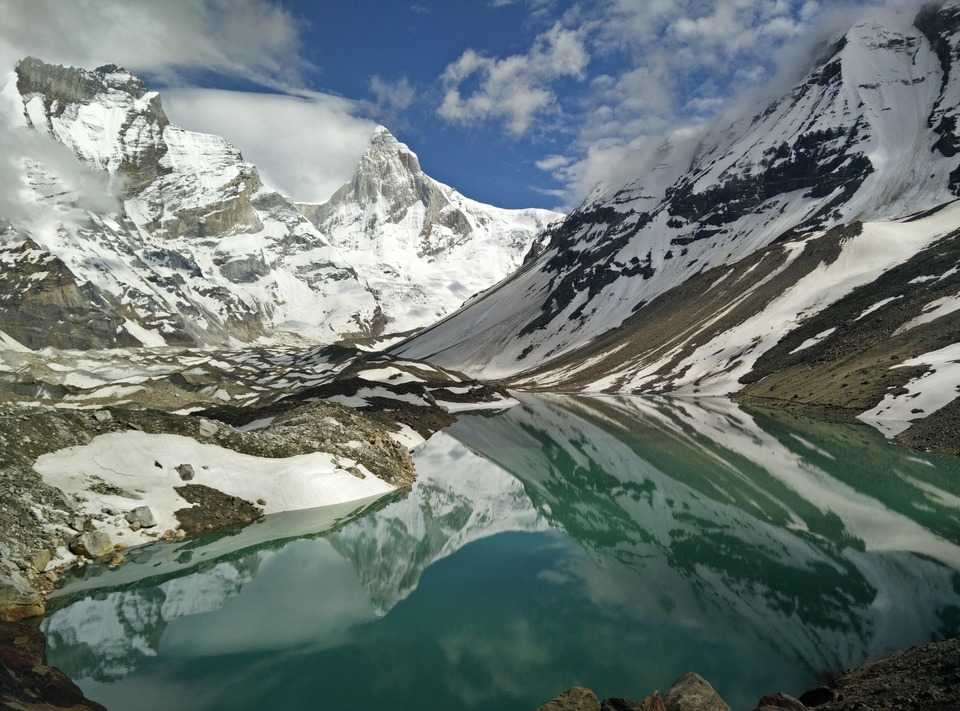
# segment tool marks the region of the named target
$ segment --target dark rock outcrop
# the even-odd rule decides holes
[[[44,637],[36,628],[20,623],[0,622],[0,708],[45,711],[57,709],[68,709],[72,711],[105,711],[104,707],[85,698],[81,690],[61,671],[46,664]]]

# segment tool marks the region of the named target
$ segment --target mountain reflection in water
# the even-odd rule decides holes
[[[776,689],[797,692],[816,682],[816,676],[900,647],[960,631],[960,460],[914,453],[891,445],[869,428],[745,410],[729,401],[523,396],[520,405],[501,414],[467,416],[416,452],[419,478],[414,488],[365,505],[272,517],[238,533],[130,552],[131,562],[114,571],[90,569],[60,591],[61,605],[44,621],[51,659],[108,709],[297,709],[308,699],[326,708],[531,709],[567,686],[584,683],[605,694],[641,696],[691,669],[705,675],[737,709]]]

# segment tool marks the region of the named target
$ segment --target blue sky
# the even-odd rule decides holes
[[[88,4],[38,0],[2,0],[6,20],[0,28],[0,62],[25,54],[82,66],[117,62],[141,74],[160,89],[170,117],[189,128],[220,133],[230,138],[276,187],[303,201],[321,200],[346,181],[375,123],[383,123],[418,153],[427,172],[473,198],[508,207],[573,205],[598,182],[617,183],[641,170],[652,146],[673,132],[691,131],[809,59],[811,46],[868,4],[868,0],[448,0],[353,0],[349,2],[308,2],[304,0],[179,0],[167,3],[111,0]]]

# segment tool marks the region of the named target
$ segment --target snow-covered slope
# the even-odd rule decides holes
[[[796,381],[761,395],[869,410],[892,389],[924,372],[924,352],[938,352],[960,338],[954,301],[960,288],[954,268],[960,255],[950,236],[960,225],[960,210],[948,204],[960,195],[960,139],[955,122],[960,91],[960,3],[953,0],[919,14],[885,12],[868,16],[828,46],[796,88],[755,115],[706,132],[694,146],[663,144],[656,169],[616,190],[599,191],[551,232],[549,247],[539,259],[441,323],[395,349],[404,356],[423,358],[487,378],[508,378],[527,387],[637,392],[681,390],[693,393],[731,393],[793,365]],[[812,363],[841,363],[850,365],[829,392],[814,392],[824,373],[815,369],[805,380],[798,372]],[[887,373],[908,352],[919,368]],[[937,378],[937,387],[960,384],[960,375]],[[865,363],[856,360],[873,347],[880,349]],[[769,360],[777,348],[793,359]]]
[[[249,340],[286,331],[318,340],[335,340],[346,333],[370,334],[378,319],[376,299],[313,226],[285,198],[262,185],[255,167],[244,161],[239,151],[221,137],[189,131],[169,123],[156,93],[123,69],[110,65],[92,71],[56,66],[28,57],[6,79],[2,91],[6,138],[24,154],[13,157],[22,173],[21,215],[12,216],[3,237],[5,274],[22,272],[26,263],[52,262],[59,276],[53,283],[45,284],[46,267],[19,288],[4,287],[7,333],[28,346],[158,345]],[[106,172],[106,188],[94,208],[83,202],[97,171]],[[49,141],[43,141],[30,131],[50,136],[94,171],[71,165],[69,155],[54,156]],[[54,334],[48,326],[59,321],[68,326]],[[32,318],[15,318],[26,310]]]
[[[383,127],[378,127],[350,182],[339,189],[325,204],[300,206],[304,212],[376,294],[382,304],[389,332],[402,332],[427,325],[459,308],[467,298],[493,285],[516,270],[545,226],[562,218],[562,214],[540,209],[506,210],[474,201],[423,173],[417,155]]]
[[[298,206],[261,183],[256,167],[245,161],[238,149],[219,136],[190,131],[169,123],[158,94],[124,69],[109,64],[92,71],[52,65],[27,57],[0,85],[0,138],[23,183],[10,198],[17,214],[0,214],[0,244],[5,275],[13,275],[0,289],[0,306],[8,335],[29,347],[152,346],[221,343],[281,338],[290,334],[313,341],[327,342],[419,328],[458,308],[469,297],[504,278],[518,266],[545,225],[561,216],[545,210],[504,210],[474,202],[423,174],[415,155],[383,129],[377,129],[352,181],[323,205]],[[50,323],[65,324],[53,332]]]

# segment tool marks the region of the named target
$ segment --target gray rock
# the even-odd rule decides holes
[[[127,512],[125,515],[126,520],[132,525],[136,524],[137,528],[148,528],[158,525],[151,510],[148,506],[139,506]]]
[[[729,707],[709,683],[697,674],[689,672],[679,678],[664,696],[666,711],[730,711]]]
[[[233,283],[251,283],[270,273],[270,269],[261,255],[250,255],[234,259],[220,264],[221,274]]]
[[[658,692],[654,692],[642,701],[638,701],[620,698],[611,698],[604,700],[601,706],[601,711],[665,711],[665,706],[662,698]]]
[[[175,469],[183,481],[190,481],[194,479],[195,475],[195,468],[190,464],[180,464]]]
[[[600,711],[600,703],[598,698],[594,692],[589,689],[579,687],[575,687],[570,689],[554,699],[540,706],[537,711]]]
[[[809,708],[814,708],[832,702],[835,696],[834,691],[828,687],[822,686],[807,691],[799,697],[800,701]]]
[[[205,418],[200,420],[198,430],[200,435],[204,437],[212,437],[218,432],[219,426],[214,422]]]
[[[70,550],[76,555],[94,559],[101,558],[113,553],[114,548],[109,536],[103,531],[96,530],[82,533],[75,538],[70,543]]]
[[[46,611],[43,598],[20,574],[14,571],[0,572],[0,620],[12,622],[41,615]]]
[[[99,422],[107,422],[112,420],[113,418],[112,414],[107,410],[98,410],[93,413],[94,419]]]
[[[756,711],[808,711],[807,706],[796,698],[782,693],[770,695],[762,697],[758,702]]]

